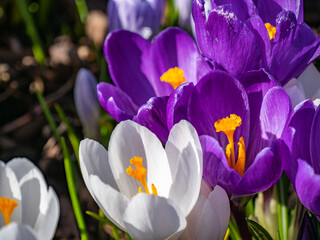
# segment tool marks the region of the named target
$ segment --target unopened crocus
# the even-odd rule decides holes
[[[99,106],[97,94],[97,82],[95,76],[88,70],[84,68],[81,68],[76,76],[76,80],[74,90],[74,99],[77,112],[79,116],[84,129],[84,133],[86,137],[95,138],[99,137]]]
[[[191,82],[196,83],[211,67],[201,56],[193,39],[185,32],[178,28],[169,28],[158,34],[152,43],[138,35],[124,30],[110,33],[105,42],[104,49],[104,53],[109,66],[110,75],[115,85],[104,83],[99,83],[97,88],[99,101],[102,107],[118,122],[129,119],[133,120],[151,129],[160,138],[162,142],[165,142],[168,136],[167,128],[165,123],[166,119],[165,109],[168,98],[172,91],[180,85],[186,82]]]
[[[191,26],[191,21],[193,21],[192,16],[192,4],[193,0],[174,0],[174,4],[177,11],[178,11],[179,17],[178,22],[179,26],[186,28],[190,28]]]
[[[24,158],[14,158],[6,164],[0,160],[0,239],[16,240],[29,239],[49,240],[53,238],[57,225],[60,211],[59,206],[59,202],[55,192],[51,187],[48,188],[44,178],[39,169],[30,161]]]
[[[291,151],[291,157],[289,161],[286,161],[285,167],[285,171],[292,183],[302,204],[317,216],[320,216],[320,147],[320,109],[316,103],[319,101],[306,100],[298,105],[296,107],[288,128],[289,136],[291,131],[291,138],[287,142]]]
[[[196,129],[199,134],[204,156],[204,179],[212,186],[218,185],[224,188],[229,195],[240,196],[252,194],[265,190],[276,182],[281,175],[283,168],[283,160],[288,157],[288,149],[281,139],[291,113],[291,105],[290,100],[284,90],[271,80],[265,72],[259,71],[248,74],[241,80],[243,85],[229,74],[222,71],[212,71],[203,77],[196,85],[186,84],[181,86],[170,96],[167,106],[167,121],[169,129],[177,121],[187,119]]]
[[[165,5],[165,1],[161,0],[110,0],[108,3],[108,7],[107,11],[109,20],[109,31],[112,31],[122,29],[137,33],[138,34],[147,39],[151,38],[157,33],[159,29],[161,24],[161,20],[164,12]]]
[[[262,17],[259,16],[259,9],[254,3],[255,1],[225,1],[195,0],[193,4],[193,16],[195,24],[197,39],[200,48],[205,56],[219,64],[223,68],[234,76],[239,77],[245,72],[262,68],[266,69],[281,85],[285,85],[290,79],[298,77],[303,71],[320,53],[319,49],[320,39],[316,37],[313,31],[301,19],[301,14],[297,17],[291,8],[287,9],[284,3],[283,6],[285,8],[278,12],[279,6],[272,9],[277,12],[271,21],[270,17],[265,19],[265,12],[261,11]],[[265,3],[264,5],[278,5],[273,1],[256,1],[258,5]]]
[[[111,135],[108,152],[97,142],[87,139],[81,141],[79,151],[82,174],[87,187],[89,191],[105,215],[117,226],[128,233],[135,239],[176,239],[186,227],[186,218],[192,210],[198,198],[199,194],[202,176],[202,152],[198,136],[195,129],[187,121],[182,121],[174,126],[171,131],[168,140],[164,149],[159,139],[148,129],[132,121],[128,120],[118,124]]]
[[[183,233],[180,239],[189,240],[204,240],[209,239],[216,240],[220,240],[224,239],[228,227],[230,215],[230,205],[228,196],[224,189],[219,186],[216,186],[213,188],[207,184],[205,180],[202,180],[200,194],[196,204],[189,216],[187,218],[187,222],[188,222],[186,230]]]

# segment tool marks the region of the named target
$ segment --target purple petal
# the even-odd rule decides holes
[[[145,104],[139,108],[138,114],[133,118],[133,120],[141,125],[146,127],[154,133],[160,139],[162,143],[166,143],[169,133],[166,123],[166,105],[169,97],[155,97],[150,99],[149,100],[146,104]]]
[[[320,107],[318,107],[315,114],[313,122],[311,127],[310,144],[310,149],[312,165],[314,169],[317,174],[320,174]]]
[[[306,162],[300,159],[298,161],[298,169],[295,184],[296,191],[300,200],[304,206],[305,206],[313,213],[318,216],[320,216],[320,203],[319,205],[320,199],[320,175],[315,173],[313,168]]]
[[[225,155],[224,151],[219,144],[215,139],[209,136],[200,136],[200,142],[202,147],[203,155],[203,177],[213,188],[216,184],[224,188],[230,196],[241,179],[240,174],[233,169],[229,167]]]
[[[196,86],[191,97],[188,112],[188,119],[197,130],[199,135],[207,135],[212,136],[218,140],[223,148],[225,148],[227,144],[227,139],[224,133],[221,132],[217,133],[213,124],[218,120],[230,116],[230,114],[235,114],[241,117],[242,123],[240,127],[235,131],[234,138],[236,142],[242,135],[246,145],[249,135],[249,120],[250,116],[248,99],[244,89],[240,82],[225,72],[215,70],[211,72],[201,79]]]
[[[272,143],[271,147],[265,148],[257,155],[253,163],[245,172],[245,173],[237,187],[235,188],[234,195],[248,195],[256,193],[265,190],[274,184],[278,181],[282,173],[283,169],[283,163],[289,156],[289,152],[287,147],[281,140],[277,140]]]
[[[116,87],[108,83],[99,83],[97,86],[97,93],[99,101],[102,107],[118,122],[133,118],[133,117],[137,112],[138,108],[133,102],[130,97],[119,88]]]
[[[150,51],[151,43],[137,34],[127,31],[122,30],[110,33],[106,39],[104,46],[104,51],[105,57],[109,65],[109,69],[111,77],[116,86],[125,92],[133,101],[136,105],[140,106],[148,101],[149,97],[150,98],[156,95],[148,79],[150,79],[152,75],[152,69],[150,57]]]
[[[155,39],[152,46],[152,60],[154,64],[154,76],[152,82],[157,96],[168,96],[173,91],[173,87],[169,83],[160,81],[160,77],[170,68],[178,67],[184,71],[184,76],[188,82],[198,83],[198,79],[197,74],[197,62],[200,55],[196,44],[194,40],[185,32],[181,29],[177,28],[168,28],[160,33]]]
[[[291,117],[292,109],[291,102],[288,96],[284,90],[280,87],[272,87],[267,93],[264,98],[262,103],[260,115],[261,129],[262,138],[268,142],[270,142],[275,138],[279,139],[282,135],[285,128],[288,124],[289,118]],[[254,139],[251,140],[255,141]]]
[[[296,77],[306,68],[319,45],[316,39],[314,32],[304,23],[297,23],[295,16],[292,12],[283,10],[279,15],[277,19],[277,23],[276,27],[277,31],[273,43],[272,53],[268,59],[267,58],[270,73],[275,76],[282,85],[286,84],[291,78]]]
[[[262,18],[265,23],[269,23],[274,26],[275,26],[276,19],[278,14],[284,9],[288,10],[293,12],[298,20],[298,22],[302,22],[303,20],[303,1],[301,0],[294,1],[282,0],[267,0],[269,1],[261,0],[253,0],[257,7],[259,12],[259,16]]]
[[[178,87],[170,96],[167,105],[167,126],[170,131],[174,124],[179,122],[183,119],[187,119],[187,112],[191,96],[194,89],[194,87],[193,83],[187,83]]]
[[[255,69],[260,69],[262,62],[262,55],[259,48],[259,43],[257,42],[253,33],[243,22],[238,19],[232,9],[227,6],[218,6],[211,11],[206,24],[205,21],[204,8],[201,4],[194,2],[194,16],[198,42],[200,48],[205,56],[215,61],[233,75],[237,76],[244,72]],[[205,24],[205,27],[200,25]]]
[[[253,15],[257,15],[258,13],[257,9],[255,5],[252,0],[241,0],[243,1],[235,0],[215,0],[214,3],[216,6],[223,5],[231,5],[236,15],[240,20],[244,21]]]
[[[278,85],[273,81],[272,77],[262,69],[248,72],[242,75],[241,81],[245,88],[247,93],[249,102],[250,110],[250,139],[249,143],[246,147],[247,158],[246,165],[247,167],[251,165],[253,161],[256,156],[265,146],[264,142],[261,136],[260,115],[261,107],[264,97],[269,90],[273,87]]]

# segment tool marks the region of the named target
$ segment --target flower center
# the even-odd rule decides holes
[[[183,83],[187,81],[186,80],[184,76],[183,77],[184,72],[183,70],[177,67],[173,68],[171,68],[164,73],[160,78],[161,81],[170,83],[173,87],[175,89]]]
[[[215,128],[216,128],[216,132],[222,132],[226,135],[229,142],[229,143],[226,148],[226,156],[228,163],[229,167],[234,169],[242,176],[243,176],[245,168],[245,161],[246,157],[244,140],[241,136],[238,143],[238,154],[237,163],[235,158],[234,141],[233,137],[235,132],[236,128],[240,126],[242,122],[241,118],[235,114],[230,114],[230,117],[228,117],[221,119],[217,120],[214,124]]]
[[[269,23],[265,23],[265,26],[268,32],[270,40],[271,40],[275,37],[276,31],[276,27],[274,27]]]
[[[10,222],[11,216],[15,208],[18,204],[18,202],[5,197],[1,197],[0,200],[0,213],[1,211],[4,217],[5,223],[7,226]]]
[[[133,169],[132,166],[130,166],[126,169],[126,173],[130,176],[139,181],[142,185],[144,189],[147,194],[150,194],[150,192],[148,188],[146,179],[147,171],[143,166],[143,161],[141,157],[138,157],[136,156],[131,159],[130,158],[130,163],[135,166],[136,170]],[[157,190],[153,183],[151,186],[151,188],[152,194],[157,195]],[[142,190],[140,186],[137,192],[142,193]]]

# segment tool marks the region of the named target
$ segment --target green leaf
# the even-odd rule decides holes
[[[247,219],[249,230],[252,235],[253,239],[260,240],[272,240],[272,238],[268,232],[260,225],[254,221],[249,219]]]

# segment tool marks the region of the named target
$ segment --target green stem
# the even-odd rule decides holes
[[[36,93],[38,100],[41,105],[48,122],[53,132],[53,133],[59,144],[61,147],[61,137],[57,129],[57,127],[53,118],[47,105],[43,96],[39,90],[36,90]]]
[[[288,213],[287,202],[288,190],[285,186],[285,177],[286,176],[282,175],[277,185],[278,185],[278,195],[279,199],[277,209],[278,207],[278,219],[280,236],[282,240],[288,240],[288,229],[289,225],[288,218]]]
[[[81,208],[79,200],[77,194],[74,182],[73,168],[72,164],[66,144],[65,139],[62,137],[61,139],[63,155],[64,155],[64,163],[67,182],[68,187],[71,200],[75,216],[78,226],[80,232],[81,240],[89,240],[85,222],[83,217]]]
[[[240,236],[238,228],[236,224],[232,218],[233,217],[230,217],[229,226],[228,225],[230,232],[230,238],[233,240],[241,240],[241,236]]]
[[[38,32],[36,28],[32,17],[28,10],[25,0],[16,0],[17,6],[24,21],[26,26],[26,31],[32,42],[32,47],[33,53],[37,61],[42,65],[44,65],[45,61],[45,56],[41,43]]]

